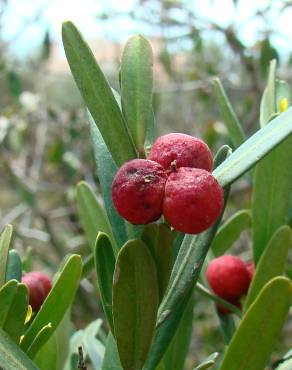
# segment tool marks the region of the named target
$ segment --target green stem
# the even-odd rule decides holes
[[[215,302],[227,308],[233,313],[236,314],[240,319],[242,316],[242,314],[240,309],[231,303],[218,296],[214,294],[203,285],[202,284],[198,282],[195,287],[197,291],[198,291],[207,297],[211,299]]]

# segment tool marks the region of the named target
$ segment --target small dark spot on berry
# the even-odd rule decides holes
[[[131,167],[126,170],[127,174],[133,174],[137,172],[137,169],[133,167]]]

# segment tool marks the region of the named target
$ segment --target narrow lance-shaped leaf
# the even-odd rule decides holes
[[[148,125],[152,112],[152,97],[153,73],[152,69],[153,65],[153,55],[151,46],[147,40],[139,34],[130,38],[125,45],[121,62],[121,87],[122,105],[124,114],[135,144],[139,151],[143,153],[144,151],[144,143]]]
[[[161,301],[166,290],[169,280],[171,273],[173,261],[173,242],[175,235],[171,230],[169,226],[165,224],[159,224],[154,223],[145,225],[141,238],[149,248],[156,265],[158,282],[159,288],[159,297]]]
[[[96,240],[95,253],[95,265],[100,296],[100,297],[104,312],[106,316],[111,329],[113,332],[112,302],[112,298],[113,278],[115,266],[115,258],[112,246],[108,236],[104,233],[99,233]]]
[[[22,352],[18,345],[10,339],[8,335],[0,328],[0,351],[1,367],[6,370],[40,370],[29,358],[24,352]]]
[[[46,343],[51,336],[53,331],[51,323],[50,323],[46,325],[40,330],[30,346],[27,351],[27,355],[33,360],[39,351]]]
[[[21,281],[22,275],[22,264],[21,259],[17,251],[13,249],[9,251],[8,263],[6,275],[6,281],[8,281],[14,279],[20,281]]]
[[[265,126],[274,115],[275,115],[276,111],[276,91],[275,84],[276,64],[276,60],[271,60],[270,65],[267,85],[265,89],[261,100],[260,109],[260,125],[261,127]]]
[[[257,297],[260,291],[266,283],[268,283],[271,279],[284,273],[287,262],[288,253],[291,246],[291,230],[289,226],[282,226],[276,231],[267,246],[265,250],[260,259],[256,269],[255,275],[252,280],[245,303],[245,309],[247,309]]]
[[[98,127],[105,142],[110,151],[115,162],[119,166],[125,162],[136,157],[136,152],[132,140],[121,112],[110,87],[105,77],[95,59],[93,54],[88,45],[76,27],[72,22],[68,21],[63,23],[62,30],[62,35],[65,52],[72,74],[86,104],[95,122]]]
[[[274,119],[267,125],[258,131],[238,148],[231,155],[212,173],[223,187],[233,182],[248,170],[292,133],[292,107]]]
[[[34,362],[38,365],[40,369],[45,369],[46,367],[51,370],[62,370],[63,368],[58,367],[58,355],[60,351],[60,347],[58,347],[57,342],[57,340],[55,334],[50,337],[50,338],[37,354],[34,360]]]
[[[239,237],[242,231],[246,229],[250,226],[251,222],[251,218],[249,210],[241,210],[236,213],[227,220],[219,229],[212,243],[211,247],[213,252],[215,256],[219,256],[225,253],[233,244]]]
[[[97,200],[96,197],[91,188],[86,182],[83,181],[77,184],[77,196],[78,208],[81,222],[92,250],[94,249],[96,239],[98,232],[103,232],[107,234],[111,239],[111,241],[117,250],[111,228],[106,214],[104,210]]]
[[[133,240],[126,243],[119,253],[116,264],[115,270],[113,290],[113,311],[115,338],[116,338],[119,355],[124,370],[141,370],[147,356],[154,332],[158,305],[158,286],[156,272],[156,268],[152,257],[146,245],[141,240]]]
[[[160,363],[160,365],[157,370],[164,370],[168,369],[175,370],[183,370],[185,364],[190,343],[192,335],[193,313],[194,305],[194,301],[192,298],[188,303],[187,307],[184,312],[182,318],[180,322],[177,330],[167,350]]]
[[[118,169],[111,156],[105,143],[90,114],[88,115],[90,128],[90,133],[93,145],[94,152],[96,164],[98,172],[102,195],[104,200],[106,210],[110,224],[111,224],[113,233],[119,247],[119,248],[126,242],[127,238],[127,233],[125,221],[122,217],[118,215],[112,202],[111,193],[111,187],[114,176]]]
[[[12,236],[13,228],[11,225],[7,225],[3,231],[0,237],[0,287],[5,283],[6,271],[7,271],[8,255]]]
[[[265,286],[255,301],[250,307],[246,313],[231,341],[223,360],[220,370],[248,370],[252,369],[263,370],[266,366],[276,341],[287,316],[291,302],[292,294],[292,285],[289,279],[282,277],[276,277]]]
[[[286,224],[288,220],[289,209],[291,205],[292,183],[292,156],[291,154],[292,140],[291,134],[289,137],[263,159],[257,166],[255,172],[252,202],[253,236],[253,244],[254,260],[257,263],[267,244],[275,231],[282,225]],[[286,91],[287,95],[286,98],[289,104],[290,97],[288,93],[290,89],[283,83],[276,84],[278,97],[281,98]],[[264,127],[268,128],[272,125],[272,121]],[[277,117],[279,120],[286,112]]]
[[[5,322],[3,326],[3,330],[9,335],[11,339],[18,343],[24,331],[24,326],[27,313],[28,305],[28,291],[27,287],[23,284],[18,284],[17,290],[14,296],[9,309]]]
[[[10,280],[4,285],[0,288],[0,326],[2,329],[5,322],[12,302],[15,294],[16,294],[18,286],[18,284],[16,280]]]
[[[240,146],[245,140],[245,135],[243,131],[242,127],[237,117],[227,96],[222,85],[220,80],[218,78],[214,78],[213,82],[217,99],[221,114],[226,125],[234,147]]]
[[[82,267],[82,262],[80,256],[76,255],[72,255],[68,259],[60,273],[50,292],[30,326],[27,331],[21,343],[21,348],[25,351],[29,348],[36,336],[43,327],[50,322],[54,331],[62,319],[67,310],[72,303],[79,283]]]

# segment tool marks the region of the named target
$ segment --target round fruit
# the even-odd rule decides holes
[[[239,299],[242,295],[246,294],[249,286],[250,281],[249,274],[244,261],[239,258],[235,256],[229,255],[226,255],[213,259],[208,266],[206,272],[206,277],[209,284],[214,293],[223,298],[231,302],[231,303]]]
[[[160,164],[168,171],[172,171],[180,167],[187,167],[204,169],[210,172],[212,169],[212,154],[208,146],[201,140],[192,136],[180,133],[169,133],[171,134],[164,135],[158,138],[153,145],[147,158]]]
[[[44,301],[49,293],[52,287],[50,279],[46,275],[41,272],[35,271],[25,273],[22,278],[22,282],[28,287],[29,295],[29,303],[34,311],[38,311]]]
[[[224,205],[223,190],[217,181],[210,172],[202,169],[181,167],[177,171],[170,174],[166,183],[163,205],[163,213],[166,219],[173,228],[182,232],[192,234],[197,234],[209,228],[217,219],[220,215]]]
[[[165,184],[167,179],[167,175],[162,166],[155,162],[150,160],[140,159],[134,159],[124,164],[118,171],[113,181],[112,188],[112,199],[118,213],[128,221],[133,224],[145,224],[157,220],[161,215]]]

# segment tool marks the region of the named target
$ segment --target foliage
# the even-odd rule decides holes
[[[216,147],[226,139],[233,149],[225,145],[218,152],[213,173],[225,190],[226,213],[207,231],[198,235],[181,235],[162,222],[141,227],[131,226],[117,214],[112,204],[110,190],[112,179],[119,166],[129,159],[139,156],[143,159],[154,139],[160,114],[153,116],[156,96],[153,92],[152,50],[148,41],[140,35],[129,38],[122,55],[119,88],[111,86],[79,31],[70,21],[63,24],[63,43],[71,70],[88,111],[83,116],[75,113],[64,123],[70,143],[63,141],[56,128],[47,148],[42,144],[40,158],[44,155],[51,167],[63,167],[64,187],[55,199],[70,208],[75,203],[75,209],[68,212],[70,235],[85,233],[85,237],[75,245],[71,241],[69,250],[78,252],[65,259],[55,276],[53,288],[40,310],[30,318],[27,287],[20,283],[22,270],[31,270],[36,255],[19,249],[22,227],[16,224],[16,239],[12,241],[12,226],[6,226],[0,237],[0,340],[5,368],[44,369],[47,365],[54,369],[74,369],[81,360],[80,345],[86,364],[91,368],[99,370],[168,370],[215,368],[224,370],[233,368],[240,357],[243,369],[263,369],[275,359],[271,354],[286,320],[291,302],[291,282],[286,276],[286,264],[291,243],[291,156],[289,152],[292,128],[289,84],[276,78],[276,62],[267,63],[267,58],[278,56],[269,39],[264,39],[260,55],[248,58],[234,31],[218,29],[226,38],[229,45],[240,57],[243,67],[251,72],[249,81],[255,89],[253,103],[261,127],[251,136],[251,128],[241,124],[242,114],[236,115],[238,105],[234,109],[219,79],[213,81],[215,94],[224,123],[225,136],[216,135]],[[243,316],[235,321],[231,315],[227,318],[214,315],[209,309],[211,301],[219,302],[204,284],[204,263],[215,256],[221,255],[235,245],[240,248],[233,250],[254,259],[257,266],[255,276],[243,305]],[[51,218],[39,207],[38,190],[38,160],[34,162],[32,168],[33,183],[28,181],[5,156],[5,173],[10,184],[17,188],[20,215],[32,209],[35,218],[43,224],[54,250],[48,258],[40,253],[40,257],[53,271],[56,258],[61,259],[68,249],[64,240],[52,229]],[[199,305],[207,296],[206,314],[211,326],[218,320],[225,337],[231,340],[228,349],[224,348],[222,339],[210,341],[211,348],[203,351],[204,356],[214,351],[218,352],[205,359],[198,355],[187,363],[193,328],[197,331],[201,321],[196,314]],[[23,132],[17,129],[6,131],[3,145],[19,155],[21,146],[31,140],[27,125]],[[261,90],[256,67],[258,62],[267,83],[259,106],[258,96]],[[164,60],[165,68],[174,80],[178,79],[171,64],[173,58],[168,54]],[[73,332],[70,318],[71,308],[75,324],[81,316],[83,329]],[[170,27],[170,9],[180,9],[179,2],[168,2],[167,21]],[[248,192],[238,202],[235,194],[241,183]],[[198,51],[200,47],[198,30],[194,26],[191,35]],[[35,140],[41,140],[46,134],[46,125],[40,125]],[[11,89],[15,99],[21,99],[21,84],[12,83],[18,88]],[[46,122],[52,122],[59,115],[47,108]],[[86,133],[77,120],[86,115],[89,122]],[[66,186],[77,182],[76,195],[72,195],[71,189],[64,194]],[[239,238],[249,242],[253,250],[244,249]],[[97,176],[93,174],[93,151],[97,167]],[[258,334],[264,325],[267,329],[259,342]],[[285,344],[277,351],[277,356],[284,356]],[[289,355],[278,367],[283,369],[289,362]],[[90,134],[93,150],[87,148]],[[80,155],[70,156],[76,147]],[[58,230],[66,230],[63,224],[59,224]],[[252,238],[246,236],[252,228]],[[79,299],[73,305],[75,293]],[[82,133],[82,140],[75,139]]]

